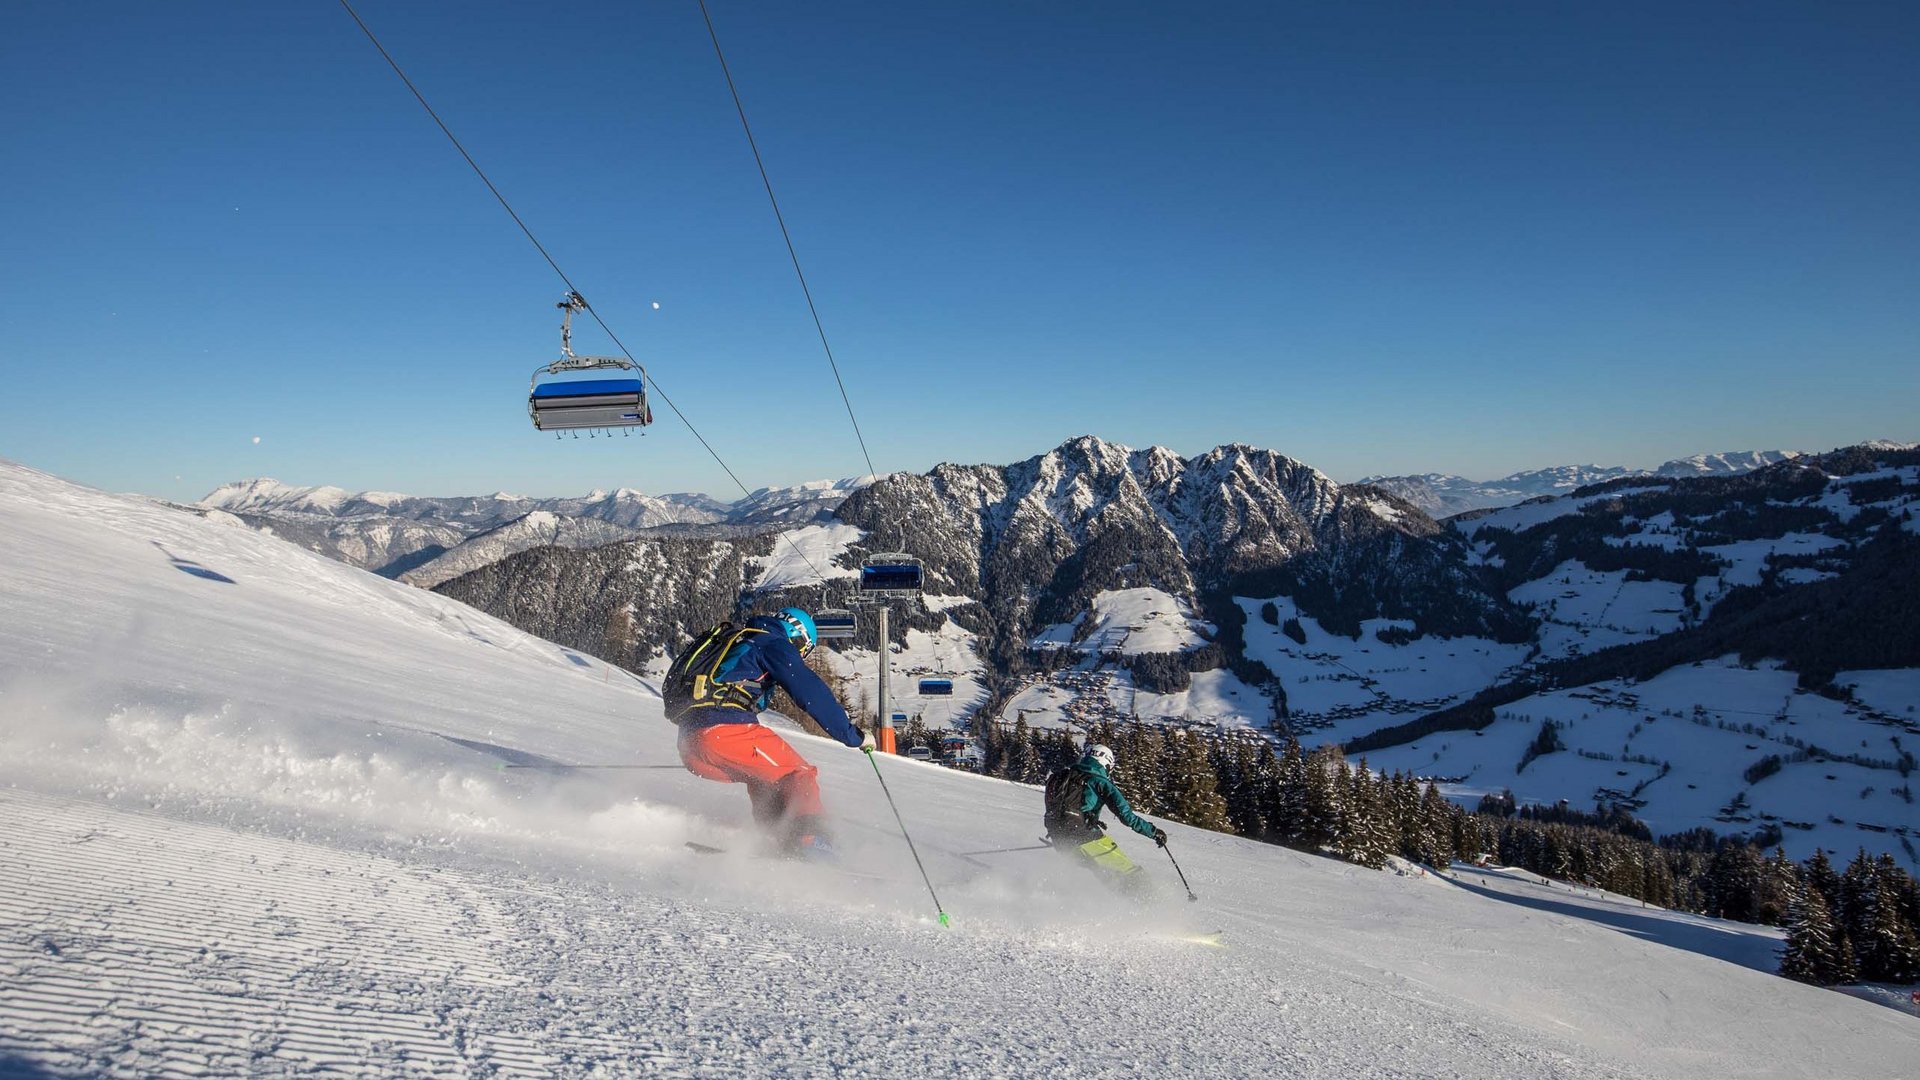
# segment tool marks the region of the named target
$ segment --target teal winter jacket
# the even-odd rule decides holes
[[[1110,808],[1122,823],[1143,836],[1152,837],[1156,827],[1132,811],[1126,799],[1098,762],[1090,756],[1082,759],[1072,767],[1086,776],[1085,791],[1081,812],[1091,818],[1097,816],[1102,806]]]

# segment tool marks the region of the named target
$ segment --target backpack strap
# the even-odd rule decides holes
[[[719,678],[721,668],[733,654],[735,649],[750,635],[766,634],[768,630],[746,627],[735,632],[715,653],[713,661],[704,672],[695,672],[693,676],[691,708],[716,707],[755,711],[761,693],[756,689],[749,689],[746,682],[724,681]]]

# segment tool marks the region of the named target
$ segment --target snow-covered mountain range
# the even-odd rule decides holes
[[[548,545],[586,547],[654,532],[723,535],[818,519],[872,479],[860,478],[758,490],[730,504],[696,492],[653,496],[628,488],[579,496],[535,499],[511,494],[441,498],[287,485],[271,479],[255,479],[221,486],[194,505],[205,510],[222,512],[335,559],[428,586],[528,547]]]
[[[1650,471],[1615,466],[1571,465],[1518,472],[1493,481],[1475,481],[1452,475],[1435,473],[1401,476],[1373,476],[1361,480],[1397,495],[1438,519],[1469,511],[1509,506],[1535,498],[1564,495],[1582,487],[1631,476],[1678,478],[1739,474],[1801,456],[1801,451],[1738,451],[1698,455],[1669,461]]]
[[[1681,915],[1500,870],[1388,874],[1168,822],[1193,903],[1150,843],[1128,839],[1154,889],[1142,903],[1107,895],[1050,852],[1030,850],[1041,803],[1036,789],[894,759],[878,762],[796,732],[786,735],[818,765],[845,864],[821,868],[754,859],[747,803],[739,789],[687,775],[651,684],[457,603],[326,559],[222,517],[94,491],[3,462],[0,469],[0,901],[0,1075],[731,1076],[1168,1076],[1603,1078],[1904,1076],[1920,1053],[1920,1029],[1908,1015],[1771,975],[1779,932]],[[887,803],[890,795],[951,921],[944,928]],[[1127,1005],[1096,1021],[1071,1003],[1091,995]],[[1116,629],[1136,611],[1109,601],[1099,608]],[[695,838],[730,850],[712,857],[685,848]]]
[[[1794,855],[1863,843],[1914,865],[1920,826],[1900,783],[1872,783],[1872,770],[1904,761],[1902,746],[1876,747],[1873,732],[1845,736],[1865,770],[1851,811],[1813,813],[1806,800],[1844,772],[1819,767],[1837,751],[1834,737],[1795,733],[1803,714],[1823,731],[1865,723],[1896,736],[1919,695],[1920,647],[1883,649],[1900,634],[1831,632],[1832,655],[1818,658],[1724,621],[1758,603],[1782,604],[1817,586],[1854,611],[1870,607],[1872,539],[1913,519],[1912,451],[1888,443],[1704,477],[1619,476],[1572,494],[1462,516],[1447,526],[1374,485],[1343,485],[1276,452],[1232,445],[1186,459],[1164,448],[1135,450],[1083,436],[1015,465],[946,465],[865,485],[819,485],[801,524],[777,532],[717,524],[659,528],[608,544],[599,519],[535,518],[468,541],[406,576],[546,638],[645,671],[748,595],[763,604],[843,604],[861,556],[908,549],[926,562],[930,598],[895,610],[893,645],[902,672],[954,677],[952,700],[895,702],[940,723],[997,720],[1080,727],[1101,718],[1243,726],[1351,745],[1400,768],[1449,779],[1462,802],[1510,788],[1526,800],[1631,804],[1661,832],[1697,827],[1783,839]],[[1606,748],[1570,738],[1564,699],[1590,714],[1626,715],[1643,703],[1631,684],[1698,661],[1698,675],[1671,676],[1660,707],[1685,716],[1701,735],[1656,753],[1641,714]],[[1505,699],[1474,714],[1479,733],[1437,747],[1416,728],[1506,686]],[[1550,715],[1574,752],[1520,767],[1521,749]],[[852,686],[871,676],[875,643],[870,628],[835,654]],[[1633,669],[1561,669],[1629,645],[1654,651]],[[1662,662],[1660,649],[1686,631],[1720,644]],[[1726,701],[1763,699],[1778,682],[1784,706],[1726,714]],[[1645,775],[1699,764],[1706,772],[1675,783]],[[1773,754],[1786,766],[1754,782],[1745,774]],[[1826,718],[1822,686],[1853,687]],[[1786,717],[1772,734],[1756,739],[1759,712]],[[1555,697],[1534,702],[1526,687],[1549,677]],[[307,505],[347,505],[337,494]],[[1704,459],[1671,472],[1712,469]]]
[[[1889,561],[1920,581],[1920,558],[1893,540],[1912,532],[1920,479],[1912,451],[1858,449],[1719,478],[1621,478],[1577,494],[1465,517],[1447,527],[1371,485],[1344,485],[1272,451],[1226,446],[1192,458],[1080,438],[1014,466],[941,466],[924,475],[895,474],[849,498],[827,523],[723,546],[657,537],[586,551],[528,551],[440,585],[441,591],[567,645],[644,669],[704,624],[727,616],[742,590],[765,603],[840,604],[862,555],[904,548],[924,559],[932,597],[896,608],[892,648],[902,673],[955,678],[953,700],[906,700],[901,707],[941,723],[979,718],[1081,728],[1100,719],[1239,726],[1360,747],[1380,762],[1448,780],[1462,802],[1510,788],[1529,801],[1629,805],[1664,833],[1697,828],[1781,839],[1796,856],[1863,844],[1915,866],[1920,824],[1899,771],[1920,687],[1920,643],[1866,614],[1886,602],[1874,568]],[[1852,624],[1821,635],[1829,651],[1817,657],[1735,621],[1741,612],[1817,602],[1855,611]],[[1828,763],[1847,752],[1865,761],[1854,808],[1811,812],[1823,786],[1849,782]],[[1504,686],[1505,699],[1478,712],[1466,738],[1424,738],[1426,717],[1448,717]],[[1523,766],[1525,745],[1551,715],[1572,752]],[[875,664],[871,629],[835,655],[856,686]],[[1651,740],[1642,706],[1685,717],[1689,739]],[[631,615],[636,648],[613,655],[604,650],[617,611]],[[1631,668],[1570,668],[1631,646],[1647,651]],[[1653,708],[1631,688],[1679,664]],[[1662,650],[1686,632],[1705,642],[1668,656]],[[1747,773],[1775,754],[1785,767],[1754,780]],[[1778,702],[1726,712],[1730,700],[1761,701],[1778,691]],[[1551,700],[1530,700],[1549,678]]]

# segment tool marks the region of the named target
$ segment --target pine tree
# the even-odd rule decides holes
[[[1031,729],[1022,713],[1018,718],[1008,738],[1005,752],[1006,756],[1002,774],[1009,780],[1019,783],[1035,782],[1033,774],[1036,770],[1036,757],[1034,750]]]
[[[1645,859],[1643,867],[1643,882],[1640,895],[1646,902],[1668,908],[1675,906],[1676,890],[1672,868],[1666,859],[1657,850],[1652,857]]]
[[[1310,846],[1306,840],[1308,805],[1307,797],[1308,767],[1305,756],[1297,740],[1290,738],[1279,763],[1278,775],[1267,794],[1265,811],[1269,826],[1285,842]]]
[[[1424,822],[1418,785],[1411,773],[1396,771],[1388,778],[1383,778],[1380,787],[1383,797],[1387,802],[1387,830],[1390,850],[1411,861],[1422,861]]]
[[[1902,984],[1920,981],[1920,942],[1901,914],[1897,896],[1891,882],[1883,879],[1876,881],[1867,901],[1866,935],[1856,942],[1861,976],[1867,980]]]
[[[1080,758],[1081,752],[1071,732],[1065,729],[1043,729],[1041,733],[1046,737],[1039,773],[1043,780],[1062,768],[1068,768]]]
[[[1275,755],[1271,741],[1262,739],[1250,756],[1244,778],[1245,798],[1248,806],[1243,833],[1255,839],[1271,842],[1279,839],[1280,826],[1270,815],[1275,802],[1273,795],[1279,787],[1280,759]]]
[[[1838,978],[1841,968],[1839,945],[1829,909],[1818,891],[1810,886],[1800,885],[1793,889],[1788,920],[1788,934],[1779,973],[1788,978],[1816,985],[1832,985],[1842,980]]]
[[[1868,914],[1869,903],[1876,877],[1873,862],[1862,847],[1840,877],[1837,902],[1834,913],[1838,924],[1854,944],[1857,956],[1864,969],[1867,965],[1865,941],[1869,937]]]
[[[1170,805],[1166,812],[1168,816],[1190,825],[1217,831],[1228,831],[1227,800],[1218,793],[1218,782],[1203,741],[1183,732],[1175,731],[1169,741],[1169,755],[1172,767],[1169,789]]]
[[[1843,930],[1839,930],[1838,958],[1835,966],[1833,986],[1855,983],[1860,979],[1857,957],[1850,938]]]
[[[996,723],[988,723],[984,732],[980,770],[986,775],[1005,778],[1009,739],[1002,724]]]
[[[1168,766],[1159,735],[1142,725],[1130,724],[1118,730],[1114,742],[1108,744],[1115,750],[1116,762],[1112,778],[1125,794],[1135,811],[1153,816],[1165,816]]]
[[[1786,856],[1783,848],[1776,847],[1774,854],[1765,861],[1759,881],[1755,914],[1758,922],[1772,926],[1784,925],[1788,917],[1793,895],[1799,884],[1799,873],[1797,867]]]
[[[1763,868],[1762,861],[1755,849],[1742,842],[1729,841],[1721,844],[1710,863],[1706,882],[1707,914],[1714,917],[1750,922],[1756,921],[1758,896]]]
[[[1303,803],[1300,819],[1299,842],[1310,850],[1318,850],[1336,845],[1340,837],[1345,810],[1346,790],[1341,781],[1348,768],[1337,747],[1322,747],[1304,762],[1302,789]]]
[[[1802,878],[1808,886],[1819,892],[1831,912],[1833,905],[1838,902],[1840,891],[1840,876],[1833,868],[1829,859],[1823,849],[1816,849],[1815,853],[1806,861],[1802,874]]]
[[[1444,870],[1449,867],[1456,855],[1454,842],[1454,818],[1460,812],[1440,794],[1436,785],[1430,781],[1422,797],[1420,819],[1421,835],[1419,843],[1421,861],[1434,868]]]
[[[920,714],[915,714],[909,721],[905,729],[900,733],[901,747],[902,751],[913,746],[932,746],[933,740],[930,732]]]
[[[1349,771],[1343,767],[1347,784],[1347,811],[1344,816],[1341,843],[1342,853],[1351,861],[1372,868],[1383,868],[1392,849],[1384,781],[1376,782],[1363,757],[1357,767]]]
[[[1920,882],[1899,866],[1890,853],[1883,853],[1878,859],[1876,866],[1881,879],[1889,883],[1898,898],[1901,914],[1910,926],[1920,933]]]

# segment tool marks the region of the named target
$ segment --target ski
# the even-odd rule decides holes
[[[772,853],[754,854],[754,859],[822,869],[846,876],[865,880],[897,883],[901,880],[890,875],[848,868],[836,862]],[[695,853],[708,856],[718,856],[727,854],[729,849],[692,841],[685,841],[684,846]]]

